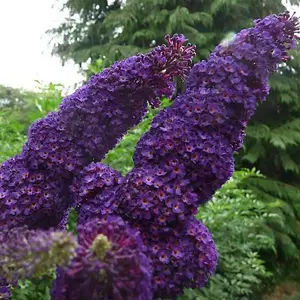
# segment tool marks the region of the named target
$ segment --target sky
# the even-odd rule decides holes
[[[46,84],[51,82],[64,84],[67,88],[81,81],[83,77],[78,73],[78,69],[71,61],[63,67],[58,57],[51,56],[51,47],[49,46],[50,36],[45,34],[46,30],[56,27],[62,22],[66,14],[59,11],[59,5],[56,5],[56,9],[51,8],[53,4],[60,1],[54,0],[0,0],[0,84],[18,88],[33,89],[37,86],[36,79]]]
[[[59,11],[59,2],[62,0],[0,0],[0,84],[17,88],[34,89],[37,87],[36,79],[46,84],[51,82],[56,83],[60,83],[67,87],[72,87],[84,78],[79,74],[78,69],[71,61],[63,67],[58,57],[51,56],[51,48],[48,44],[51,37],[45,34],[46,30],[58,26],[66,16],[67,14]],[[297,12],[298,16],[300,11],[298,7]],[[54,9],[51,5],[56,4]]]

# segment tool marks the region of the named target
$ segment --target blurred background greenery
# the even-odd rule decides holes
[[[186,290],[181,300],[258,299],[300,299],[300,155],[300,116],[299,85],[300,48],[292,53],[292,59],[289,63],[281,65],[279,69],[270,79],[271,92],[267,102],[260,105],[248,128],[243,149],[236,156],[236,171],[233,177],[214,197],[207,205],[200,207],[197,217],[205,223],[213,234],[220,256],[218,270],[206,288],[201,290]],[[197,60],[206,58],[216,45],[236,32],[243,28],[251,26],[252,20],[269,14],[282,12],[286,9],[280,0],[129,0],[125,1],[87,0],[66,0],[61,8],[69,14],[67,20],[57,28],[50,28],[48,33],[52,36],[58,36],[61,42],[54,45],[53,54],[57,55],[64,61],[72,59],[80,66],[87,79],[115,61],[133,54],[146,51],[155,45],[163,43],[164,34],[183,33],[192,42],[197,45]],[[51,84],[47,86],[38,85],[40,89],[36,92],[26,91],[0,86],[0,162],[20,152],[26,137],[28,126],[37,119],[56,109],[62,98],[62,86]],[[140,137],[150,126],[153,116],[161,109],[169,105],[168,99],[164,99],[160,109],[150,110],[143,122],[127,134],[116,148],[107,155],[104,161],[125,174],[132,168],[132,155],[136,144]],[[14,289],[12,299],[49,299],[50,282],[54,275],[52,271],[48,276],[39,281],[26,281],[21,283],[19,288]],[[73,212],[69,225],[70,231],[73,227],[76,217]],[[289,4],[298,5],[300,1],[294,0]]]

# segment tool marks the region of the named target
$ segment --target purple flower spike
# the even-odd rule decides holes
[[[91,78],[90,82],[63,100],[58,112],[52,112],[45,117],[37,121],[30,127],[27,141],[20,156],[14,158],[3,164],[0,168],[0,207],[1,211],[0,226],[10,227],[26,225],[36,228],[64,227],[68,210],[73,204],[69,188],[74,176],[78,175],[84,167],[95,161],[100,161],[108,151],[114,147],[127,130],[141,121],[147,110],[147,102],[156,107],[159,103],[159,98],[164,95],[171,96],[174,91],[173,76],[185,77],[191,65],[192,58],[195,53],[193,46],[183,46],[184,38],[176,35],[168,40],[168,45],[157,47],[146,55],[140,54],[116,63],[109,68]],[[24,174],[25,178],[20,178],[20,172]]]
[[[24,149],[30,165],[34,168],[41,166],[56,169],[60,172],[67,171],[72,173],[77,172],[92,161],[100,161],[108,151],[114,147],[119,140],[132,126],[136,125],[141,121],[147,110],[147,101],[154,107],[159,106],[161,96],[172,96],[174,90],[173,77],[178,76],[184,78],[190,69],[192,59],[195,54],[194,46],[189,45],[183,46],[185,40],[183,36],[167,37],[168,45],[159,46],[145,55],[140,54],[118,62],[98,74],[93,76],[88,84],[79,89],[73,94],[64,99],[58,112],[50,114],[45,118],[32,125],[29,131],[28,141]]]
[[[127,175],[116,199],[122,199],[119,211],[129,219],[150,220],[165,227],[173,222],[183,220],[196,212],[197,207],[209,200],[212,196],[231,176],[234,170],[233,154],[241,147],[245,128],[248,121],[255,111],[257,102],[264,99],[268,95],[269,88],[267,83],[270,72],[275,70],[278,63],[286,59],[299,28],[297,19],[287,13],[277,16],[273,15],[255,22],[255,27],[241,31],[232,41],[219,45],[206,61],[199,62],[191,70],[187,79],[185,92],[176,98],[172,106],[160,112],[153,121],[150,131],[144,134],[137,145],[134,158],[135,166],[131,173]],[[151,195],[153,205],[150,212],[145,210],[138,195],[147,193]],[[147,184],[144,178],[152,178]],[[162,214],[166,220],[160,223]],[[152,182],[159,182],[153,186]]]
[[[219,45],[206,61],[199,62],[189,72],[184,93],[177,97],[172,106],[160,112],[154,119],[150,130],[144,134],[137,145],[134,159],[135,167],[124,179],[123,183],[116,193],[115,199],[118,204],[117,212],[128,222],[135,225],[141,232],[144,242],[151,239],[149,254],[155,255],[155,274],[160,271],[161,275],[155,275],[157,282],[154,287],[159,297],[167,298],[179,295],[184,287],[202,287],[207,280],[201,275],[189,283],[190,278],[194,278],[192,268],[186,267],[174,279],[173,272],[168,269],[164,272],[164,266],[182,254],[175,253],[161,245],[161,235],[166,240],[176,226],[184,228],[182,235],[178,233],[181,229],[175,230],[176,241],[186,240],[185,235],[188,235],[186,247],[189,249],[189,239],[197,239],[198,232],[197,224],[189,220],[196,213],[198,206],[208,201],[212,196],[231,176],[234,170],[233,154],[242,146],[245,126],[255,111],[257,102],[265,99],[269,92],[268,79],[270,72],[275,71],[278,64],[288,58],[288,50],[293,49],[299,27],[297,19],[286,13],[278,16],[273,15],[255,22],[255,27],[241,31],[233,40]],[[213,253],[206,249],[198,258],[200,269],[208,264],[204,253]],[[174,288],[177,282],[185,282],[179,289]],[[188,229],[185,224],[192,224]],[[147,207],[151,202],[151,209]],[[202,247],[200,242],[197,247]],[[184,249],[185,255],[188,250]]]
[[[152,269],[147,258],[142,252],[144,247],[137,232],[131,229],[123,222],[121,218],[109,216],[106,220],[100,220],[94,219],[84,225],[78,226],[79,238],[79,245],[75,257],[68,268],[58,270],[58,275],[53,285],[52,292],[52,300],[79,300],[83,299],[122,300],[152,300],[151,282],[152,274]]]

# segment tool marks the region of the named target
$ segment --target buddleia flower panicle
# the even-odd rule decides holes
[[[54,282],[52,290],[52,300],[81,300],[85,299],[118,300],[152,300],[151,280],[152,276],[152,268],[147,257],[143,252],[144,246],[137,231],[130,229],[119,217],[109,216],[101,220],[97,219],[93,219],[83,225],[78,226],[78,232],[79,246],[77,249],[75,258],[67,268],[60,268],[57,274],[57,278]]]
[[[58,168],[60,172],[66,171],[77,172],[92,161],[100,161],[108,151],[114,147],[119,140],[132,126],[136,125],[141,121],[147,110],[147,103],[156,108],[159,104],[159,99],[163,96],[171,96],[174,91],[173,77],[178,76],[185,77],[190,69],[192,59],[195,54],[194,46],[189,45],[183,46],[185,40],[183,36],[167,37],[168,45],[159,46],[146,54],[140,54],[115,63],[111,67],[104,70],[100,73],[91,77],[90,81],[71,95],[64,98],[58,112],[52,113],[32,125],[29,131],[28,141],[24,148],[30,164],[34,168],[41,166],[53,168]]]
[[[141,226],[143,236],[153,227],[163,231],[185,222],[196,213],[198,206],[208,201],[212,196],[231,176],[234,170],[233,154],[242,146],[245,126],[255,111],[257,102],[265,99],[269,92],[268,79],[271,72],[275,71],[278,63],[287,60],[289,50],[295,47],[295,35],[300,29],[296,18],[285,13],[279,16],[273,15],[255,21],[255,27],[243,30],[230,42],[219,45],[206,61],[198,62],[190,71],[186,81],[186,90],[176,98],[172,106],[162,111],[154,118],[151,128],[138,142],[134,157],[134,168],[125,178],[115,197],[119,206],[117,211],[125,219],[133,224],[149,224],[145,227]],[[157,294],[168,296],[167,283],[163,286],[157,286]],[[172,275],[165,276],[165,282],[172,282]],[[154,277],[159,272],[155,268]]]
[[[92,77],[88,83],[63,100],[58,112],[52,112],[45,117],[35,122],[29,129],[28,140],[24,146],[21,154],[4,163],[0,168],[0,207],[1,211],[0,226],[3,228],[26,225],[32,228],[49,228],[53,226],[64,227],[69,208],[73,205],[69,189],[74,177],[79,174],[84,167],[95,161],[100,161],[108,151],[114,147],[127,130],[141,121],[147,110],[147,102],[155,107],[159,104],[159,98],[164,95],[169,96],[174,92],[173,76],[185,77],[189,70],[195,52],[194,47],[190,45],[184,46],[185,38],[180,36],[167,37],[168,45],[160,46],[146,54],[140,54],[116,63],[102,72]]]
[[[198,206],[209,200],[217,189],[229,179],[233,172],[234,166],[233,154],[241,147],[245,128],[256,107],[256,103],[266,98],[269,90],[268,83],[269,74],[276,69],[277,64],[286,59],[288,50],[294,47],[295,33],[298,29],[297,19],[286,13],[278,16],[273,15],[261,20],[255,20],[255,27],[243,30],[227,45],[220,44],[206,61],[199,62],[191,69],[186,82],[186,91],[176,98],[172,106],[162,111],[155,117],[150,130],[142,136],[137,145],[134,157],[135,168],[127,176],[117,198],[124,200],[121,209],[123,214],[127,214],[141,220],[146,219],[160,224],[159,219],[162,214],[168,220],[161,225],[166,226],[171,222],[184,219],[195,213]]]
[[[46,231],[40,230],[30,230],[25,227],[20,227],[7,230],[1,231],[0,236],[0,276],[8,280],[9,283],[16,285],[18,280],[22,280],[30,278],[38,278],[47,273],[51,268],[55,268],[57,265],[64,266],[68,265],[68,264],[75,254],[75,250],[77,245],[76,239],[72,234],[62,231],[58,231],[50,230]]]

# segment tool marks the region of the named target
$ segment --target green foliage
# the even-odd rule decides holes
[[[299,188],[292,185],[267,178],[255,177],[250,176],[241,182],[240,186],[250,190],[260,199],[265,203],[280,203],[280,207],[275,210],[277,216],[281,218],[270,217],[266,217],[266,231],[272,233],[275,239],[277,252],[275,257],[266,256],[265,260],[273,267],[280,267],[284,263],[282,270],[276,270],[281,272],[289,266],[299,269],[300,255],[300,224],[299,220],[300,214],[300,199]]]
[[[46,87],[40,86],[37,93],[13,90],[15,95],[12,99],[11,102],[3,107],[0,112],[0,143],[1,147],[0,156],[0,162],[1,162],[11,157],[20,152],[23,145],[26,140],[26,136],[28,128],[35,120],[40,118],[47,114],[47,113],[56,109],[62,98],[60,85],[51,84]],[[22,100],[15,101],[20,98]]]
[[[94,60],[98,59],[99,55],[95,49],[96,45],[103,44],[113,35],[113,31],[108,31],[103,28],[102,23],[108,13],[117,9],[120,9],[122,1],[120,0],[116,0],[109,6],[107,0],[68,0],[63,4],[62,9],[69,11],[69,17],[57,28],[48,31],[53,37],[57,36],[59,41],[63,41],[60,43],[55,43],[54,45],[53,53],[59,54],[63,61],[67,61],[70,57],[80,64],[85,61],[90,57]]]
[[[78,216],[76,210],[73,208],[71,208],[69,213],[68,220],[66,228],[67,231],[71,232],[75,235],[77,235],[76,224],[77,224],[77,220]]]
[[[0,158],[0,162],[5,160],[12,156],[16,153],[20,152],[21,149],[26,139],[26,138],[23,132],[22,134],[23,129],[23,125],[16,121],[15,122],[11,122],[10,120],[6,118],[6,114],[5,113],[1,111],[0,114],[0,143],[1,147]]]
[[[15,288],[12,289],[12,295],[11,299],[14,300],[51,300],[50,292],[51,286],[51,282],[55,277],[55,270],[52,270],[48,275],[43,277],[39,279],[31,280],[26,280],[23,282],[19,282],[19,287]]]
[[[25,114],[20,114],[20,107],[24,107],[28,99],[34,95],[33,93],[27,92],[20,90],[7,87],[0,85],[0,143],[1,147],[0,158],[0,162],[10,157],[16,153],[20,150],[25,140],[23,119]]]
[[[190,0],[186,1],[180,0],[137,0],[115,1],[110,6],[103,0],[86,1],[76,0],[66,0],[63,8],[69,12],[69,18],[57,28],[50,30],[51,34],[59,37],[60,42],[54,45],[53,52],[58,55],[64,60],[70,58],[80,65],[90,58],[92,63],[100,57],[104,58],[107,66],[114,61],[148,49],[154,45],[163,43],[165,34],[184,33],[191,42],[197,44],[198,58],[207,57],[210,51],[225,37],[228,32],[235,31],[249,26],[254,18],[261,17],[272,12],[282,11],[284,8],[280,0],[266,0],[262,1],[252,0],[245,1],[241,0]]]

